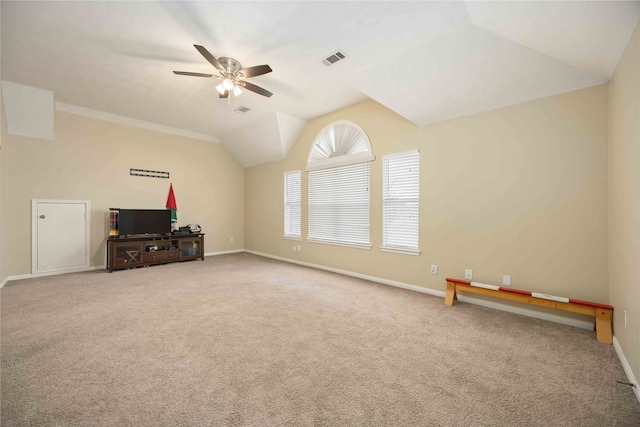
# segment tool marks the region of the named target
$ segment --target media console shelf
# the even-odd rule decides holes
[[[157,236],[108,237],[107,242],[107,261],[109,273],[115,270],[188,260],[199,259],[204,260],[204,233],[192,234]]]

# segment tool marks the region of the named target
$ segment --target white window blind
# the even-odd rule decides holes
[[[301,172],[298,171],[284,173],[284,233],[285,237],[297,238],[301,238]]]
[[[408,152],[400,153],[383,157],[383,245],[380,249],[391,251],[419,255],[419,153],[416,149]]]
[[[369,189],[370,173],[369,163],[360,163],[352,165],[318,170],[309,172],[309,241],[338,244],[361,247],[370,248],[370,229],[369,225],[370,195]]]

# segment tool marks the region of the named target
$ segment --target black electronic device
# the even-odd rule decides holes
[[[131,235],[159,235],[171,233],[171,211],[168,209],[120,209],[118,217],[118,233],[120,236]]]
[[[177,235],[182,235],[191,234],[190,228],[188,227],[179,227],[179,229],[172,232],[172,234]]]

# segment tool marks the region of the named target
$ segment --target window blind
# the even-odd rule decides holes
[[[419,236],[419,153],[416,149],[411,151],[383,157],[383,244],[382,249],[418,254]]]
[[[370,209],[370,194],[369,190],[370,172],[369,163],[360,163],[352,165],[312,171],[309,172],[309,241],[314,241],[370,248],[370,229],[369,225]]]
[[[301,238],[301,172],[298,171],[284,173],[284,233],[285,237]]]

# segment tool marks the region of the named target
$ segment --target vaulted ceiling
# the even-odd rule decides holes
[[[101,112],[184,131],[224,144],[244,167],[284,158],[307,120],[367,99],[373,99],[419,126],[605,83],[610,78],[640,16],[639,1],[496,2],[469,1],[417,2],[341,1],[179,2],[125,1],[57,2],[1,1],[1,79],[55,92],[55,100],[69,110]],[[204,45],[215,57],[233,57],[246,66],[269,64],[274,72],[249,80],[275,94],[270,99],[247,91],[231,100],[231,106],[215,92],[216,80],[174,75],[173,70],[213,73],[213,68],[192,45]],[[320,61],[339,49],[348,57],[328,68]],[[251,109],[243,115],[233,111],[240,105]]]

